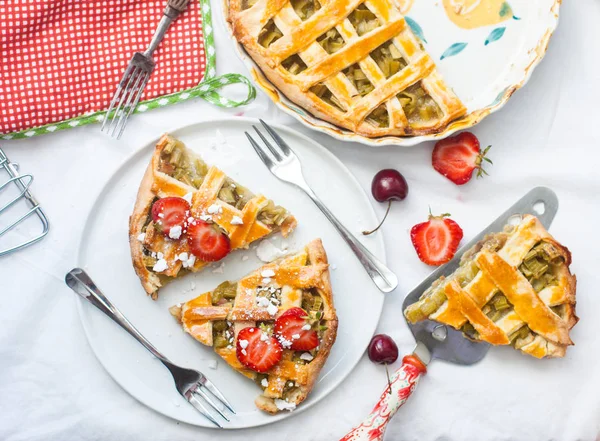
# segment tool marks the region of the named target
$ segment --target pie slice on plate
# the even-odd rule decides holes
[[[395,5],[389,0],[229,0],[229,20],[234,35],[270,81],[289,99],[315,116],[338,126],[367,137],[392,136],[410,136],[442,132],[451,122],[466,114],[466,108],[440,75],[434,62]]]
[[[158,142],[139,189],[133,213],[130,218],[129,239],[133,264],[145,290],[153,299],[157,298],[159,288],[171,279],[190,271],[194,272],[202,270],[207,264],[221,259],[233,249],[247,248],[249,244],[279,230],[285,237],[296,227],[296,219],[287,210],[261,195],[256,195],[230,178],[218,168],[207,164],[180,141],[166,134]]]
[[[281,410],[292,410],[305,399],[312,389],[335,341],[338,321],[333,301],[326,253],[320,239],[315,239],[299,252],[265,265],[236,282],[224,282],[211,292],[207,292],[188,302],[173,307],[169,310],[182,324],[184,330],[205,345],[210,346],[233,368],[258,384],[263,391],[254,402],[258,408],[270,413],[276,413]]]
[[[578,320],[575,311],[576,278],[570,271],[571,256],[569,250],[556,241],[546,230],[536,217],[527,214],[517,226],[507,226],[503,232],[491,234],[462,256],[460,267],[447,278],[440,278],[422,295],[420,299],[405,310],[405,316],[412,323],[427,319],[442,323],[463,331],[468,338],[497,345],[511,345],[516,349],[538,358],[549,357],[563,357],[568,346],[573,344],[568,333]]]

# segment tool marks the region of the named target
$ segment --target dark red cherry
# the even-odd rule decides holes
[[[378,334],[373,337],[368,347],[368,355],[371,361],[380,364],[389,364],[395,362],[398,357],[398,347],[390,336],[383,334]]]
[[[401,173],[393,169],[385,169],[378,172],[373,179],[371,188],[373,196],[378,202],[388,202],[388,206],[385,214],[379,225],[374,229],[370,231],[362,231],[365,236],[373,233],[379,229],[383,224],[389,213],[392,201],[405,199],[408,194],[408,185]]]
[[[394,169],[385,169],[380,171],[374,176],[371,187],[373,196],[378,202],[387,202],[393,200],[404,200],[408,194],[408,185],[405,179],[401,173]]]

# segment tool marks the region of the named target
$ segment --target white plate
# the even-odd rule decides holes
[[[515,91],[523,87],[545,54],[551,37],[558,23],[560,0],[442,0],[436,1],[414,0],[393,0],[405,15],[409,24],[423,40],[426,50],[430,54],[447,83],[451,86],[467,108],[467,115],[452,123],[440,133],[413,137],[392,137],[368,138],[333,125],[315,117],[289,100],[266,79],[259,68],[234,37],[229,26],[229,34],[240,58],[246,65],[260,88],[264,90],[280,109],[293,116],[306,126],[345,141],[353,141],[372,146],[390,145],[409,146],[446,137],[457,131],[472,127],[487,116],[503,107]],[[483,25],[470,29],[461,28],[449,17],[444,4],[476,14],[484,9],[498,10],[497,24],[482,20]],[[223,0],[223,7],[227,9],[228,0]],[[510,6],[502,9],[504,3]],[[501,10],[505,15],[500,17]]]
[[[158,301],[152,301],[145,293],[132,267],[128,242],[128,221],[142,176],[155,145],[145,145],[119,168],[96,200],[85,226],[79,254],[79,265],[87,270],[100,288],[144,335],[175,363],[204,372],[233,404],[238,413],[226,427],[241,428],[267,424],[290,416],[315,404],[333,390],[349,374],[361,357],[376,327],[382,308],[384,295],[379,292],[349,248],[308,197],[292,186],[278,181],[260,161],[245,137],[244,130],[252,131],[253,119],[234,118],[199,123],[170,132],[203,156],[207,162],[215,164],[256,193],[262,193],[291,210],[300,223],[291,240],[298,248],[315,237],[322,238],[332,266],[331,276],[336,307],[340,323],[336,342],[311,395],[296,411],[270,416],[256,409],[253,402],[261,389],[220,361],[216,370],[209,368],[210,361],[220,359],[211,348],[203,346],[181,330],[168,311],[168,307],[194,297],[215,287],[224,280],[235,280],[261,265],[253,249],[235,252],[226,258],[222,273],[214,272],[214,268],[177,280],[161,289]],[[158,412],[180,421],[200,426],[213,427],[176,392],[169,372],[137,342],[95,308],[81,300],[79,311],[87,337],[97,357],[112,377],[135,398]],[[308,138],[287,128],[274,125],[301,159],[306,178],[315,191],[348,228],[358,234],[363,227],[376,225],[377,220],[366,194],[344,165],[328,151]],[[382,237],[378,234],[362,241],[374,254],[384,260],[385,255]],[[243,255],[250,257],[242,262]]]

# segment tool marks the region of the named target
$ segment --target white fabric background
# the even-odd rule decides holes
[[[505,108],[473,129],[484,145],[494,144],[490,154],[494,161],[489,177],[458,188],[434,171],[430,164],[431,144],[408,149],[388,147],[375,150],[356,144],[343,144],[319,133],[310,135],[332,150],[348,166],[368,192],[372,175],[385,166],[399,169],[409,181],[410,197],[394,206],[384,229],[388,261],[400,278],[399,288],[388,296],[378,331],[394,336],[403,354],[411,350],[414,342],[401,316],[402,297],[431,270],[419,262],[409,240],[408,229],[425,218],[429,204],[435,212],[451,212],[469,239],[530,188],[544,184],[557,191],[562,205],[550,231],[574,253],[573,269],[579,279],[577,311],[581,321],[571,333],[576,344],[562,360],[536,361],[508,348],[492,349],[481,363],[467,368],[434,361],[411,400],[400,411],[388,428],[387,440],[591,440],[600,438],[600,373],[598,369],[600,342],[596,322],[600,312],[598,240],[598,216],[600,212],[599,146],[600,50],[600,3],[596,0],[567,1],[561,8],[561,22],[544,61],[535,71],[529,85],[515,94]],[[33,189],[51,220],[51,232],[43,242],[0,261],[0,439],[5,440],[273,440],[337,440],[370,411],[385,383],[384,370],[364,358],[347,380],[325,400],[303,413],[276,424],[252,430],[221,432],[188,426],[163,417],[135,401],[111,379],[96,360],[84,337],[72,294],[63,283],[64,274],[74,264],[82,227],[93,199],[115,168],[134,150],[169,129],[215,116],[241,112],[220,110],[199,99],[134,117],[120,142],[107,138],[96,125],[26,140],[1,143],[10,158],[36,177]],[[245,72],[226,39],[220,11],[214,8],[219,72]],[[244,114],[281,122],[306,133],[302,126],[280,112],[262,95],[251,105],[243,109]]]

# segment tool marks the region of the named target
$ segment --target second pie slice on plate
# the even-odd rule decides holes
[[[129,237],[133,265],[146,292],[153,298],[157,298],[159,288],[172,279],[188,272],[201,271],[207,264],[221,259],[231,251],[240,248],[247,248],[250,243],[276,232],[281,232],[285,237],[296,227],[296,219],[287,210],[261,195],[256,195],[229,177],[221,170],[204,162],[201,157],[185,147],[181,141],[165,134],[159,141],[140,185],[133,213],[130,218]]]
[[[305,399],[311,391],[336,339],[338,321],[333,301],[327,257],[320,239],[315,239],[298,252],[265,265],[236,282],[224,282],[215,289],[185,303],[174,306],[170,310],[173,316],[182,323],[183,330],[205,345],[210,346],[233,368],[255,382],[263,390],[254,403],[258,408],[270,413],[293,409]]]

